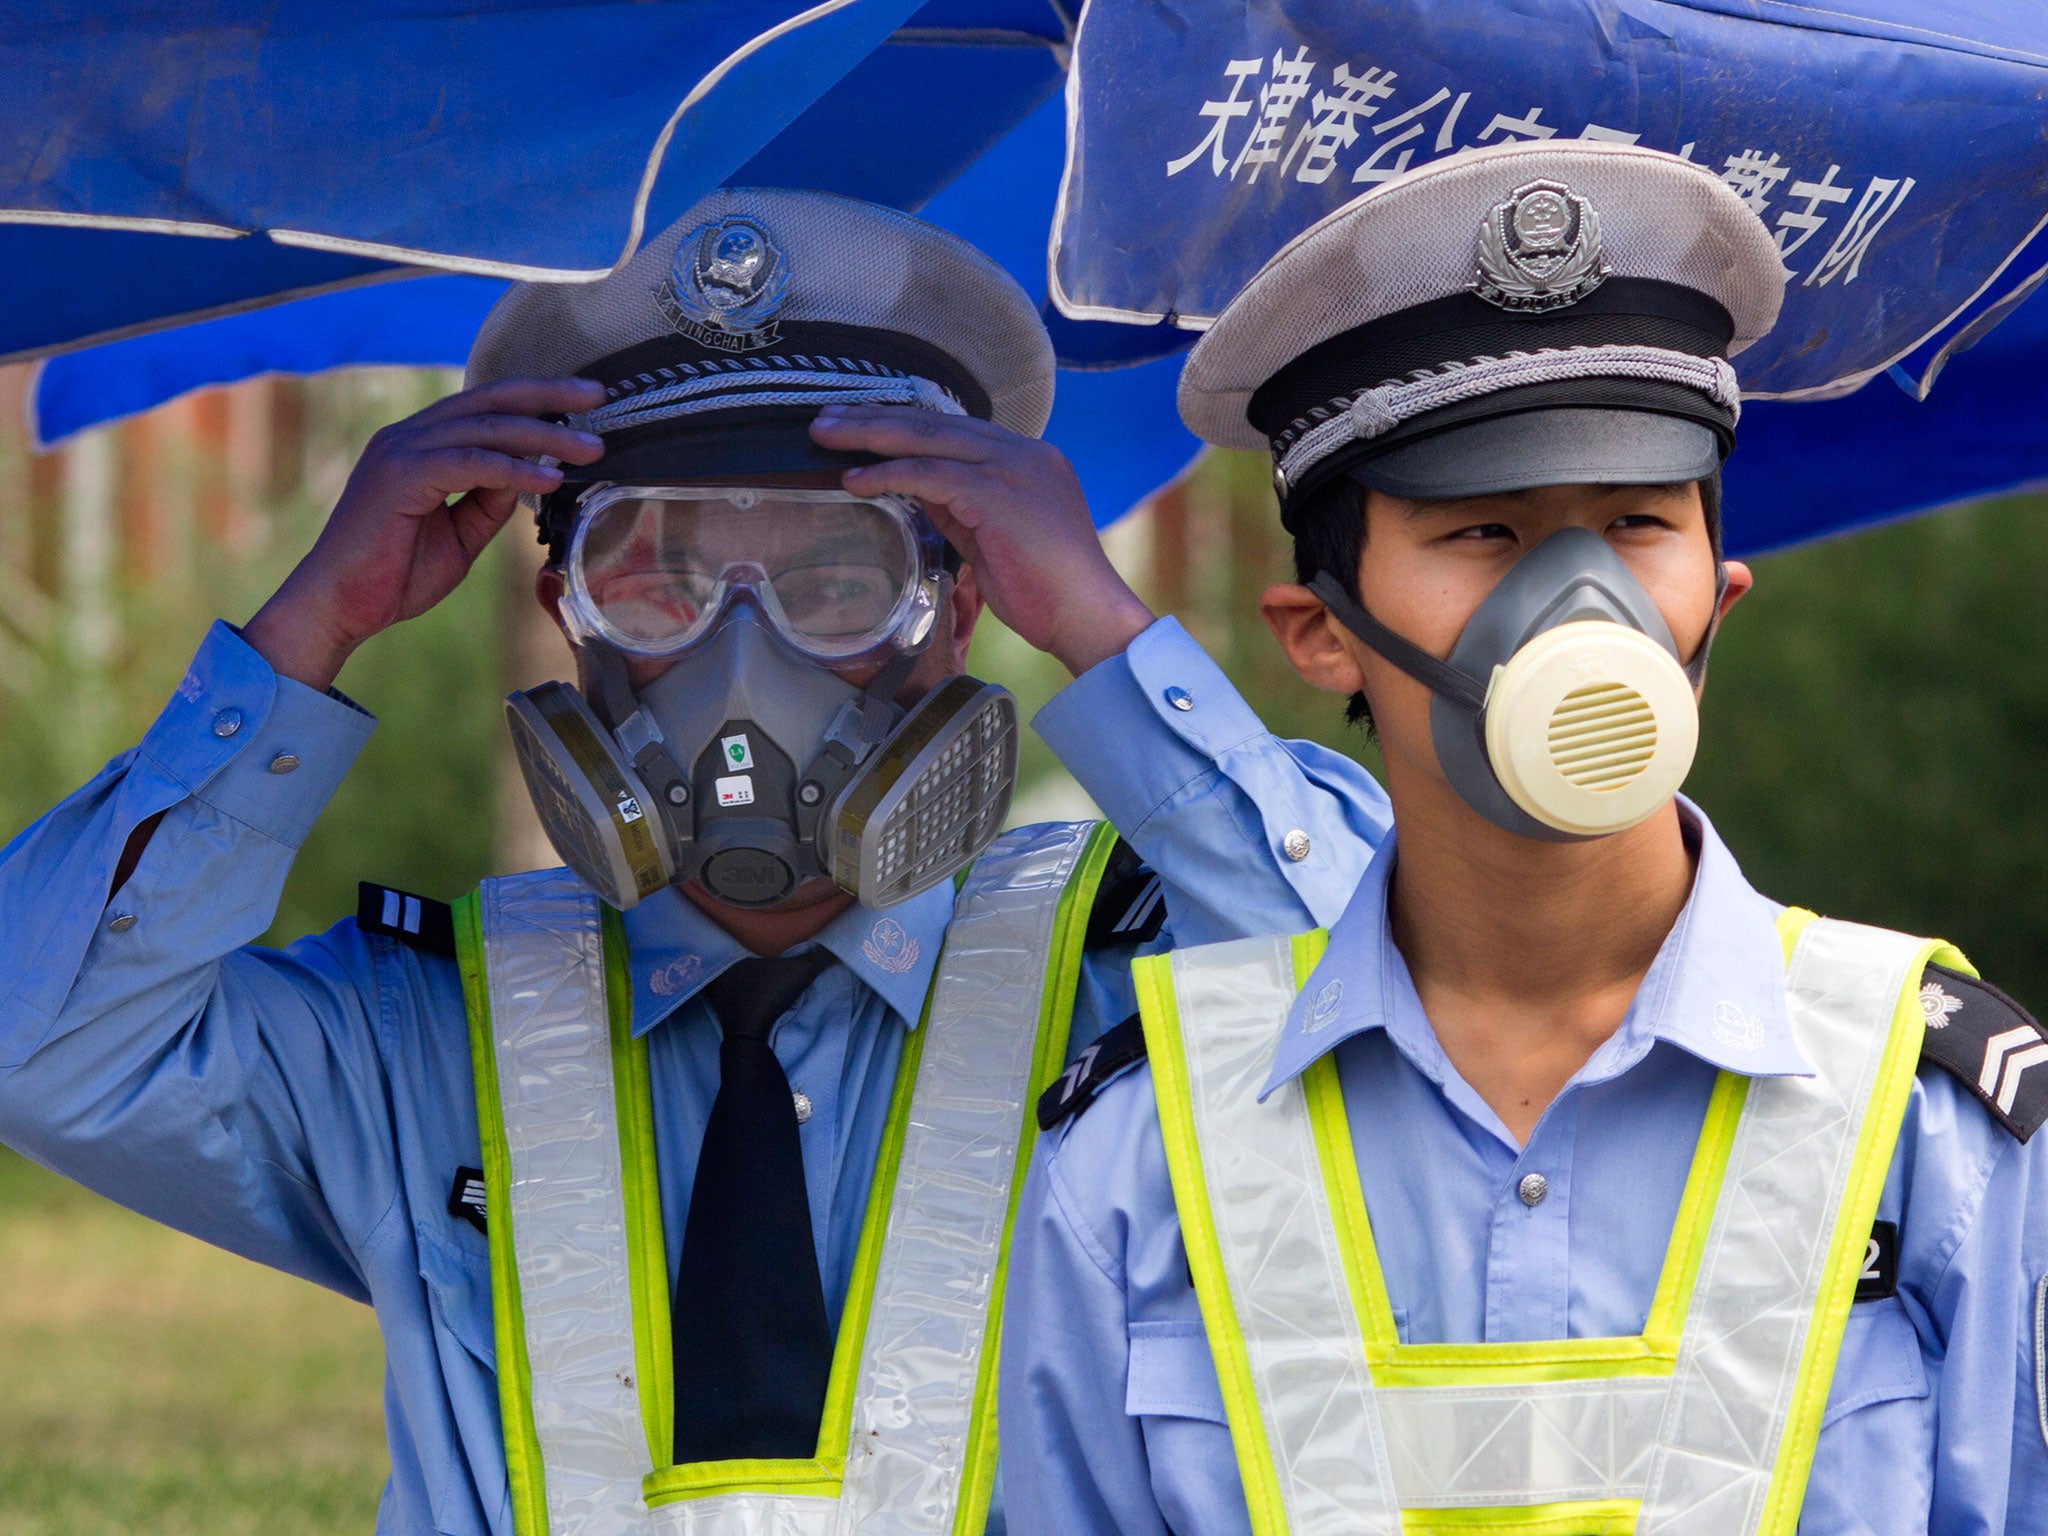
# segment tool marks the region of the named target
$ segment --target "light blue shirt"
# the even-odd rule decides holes
[[[1700,853],[1691,896],[1622,1021],[1519,1144],[1443,1054],[1389,930],[1385,898],[1393,857],[1375,859],[1280,1032],[1267,1092],[1333,1052],[1367,1207],[1401,1338],[1413,1344],[1639,1334],[1646,1319],[1716,1072],[1763,1076],[1809,1071],[1789,1029],[1774,905],[1752,890],[1703,815],[1684,807]],[[1175,1213],[1148,1066],[1140,1062],[1042,1142],[1022,1198],[1012,1256],[1000,1409],[1009,1466],[1009,1520],[1017,1533],[1221,1536],[1250,1529],[1236,1463]],[[1900,1226],[1897,1296],[1853,1306],[1800,1523],[1802,1533],[1988,1533],[2048,1530],[2048,1426],[2036,1316],[2048,1272],[2048,1136],[2020,1145],[1943,1071],[1921,1068],[1878,1214]],[[1548,1194],[1532,1208],[1515,1191],[1530,1172],[1548,1180]]]
[[[392,1468],[378,1530],[510,1536],[485,1237],[446,1209],[458,1168],[481,1165],[466,1024],[454,962],[341,924],[278,952],[246,946],[269,925],[291,859],[374,725],[354,706],[280,678],[228,627],[216,625],[146,739],[0,851],[0,1140],[146,1215],[374,1306],[387,1350],[386,1411]],[[1167,620],[1143,638],[1144,666],[1168,671],[1212,706],[1193,712],[1133,703],[1148,687],[1122,657],[1102,664],[1055,702],[1067,734],[1054,742],[1104,803],[1176,810],[1132,823],[1133,843],[1164,883],[1171,938],[1179,932],[1180,889],[1228,856],[1245,929],[1300,927],[1340,910],[1363,865],[1376,788],[1359,769],[1332,768],[1332,792],[1307,794],[1283,746],[1260,730],[1202,654]],[[789,1078],[814,1104],[800,1137],[819,1261],[834,1322],[842,1304],[904,1034],[917,1021],[951,909],[944,887],[883,913],[851,908],[817,938],[836,958],[778,1024],[771,1043]],[[699,991],[743,952],[691,904],[669,891],[628,912],[634,1031],[648,1041],[668,1264],[677,1265],[699,1144],[718,1081],[717,1027]],[[1106,951],[1083,969],[1073,1045],[1077,1048],[1132,1011],[1127,948]],[[1300,826],[1330,858],[1285,859],[1233,776],[1292,786],[1278,837]],[[110,902],[109,884],[131,829],[158,812],[165,815],[133,875]],[[1212,758],[1197,728],[1228,720],[1229,750]],[[1195,905],[1192,937],[1228,936],[1209,923]]]

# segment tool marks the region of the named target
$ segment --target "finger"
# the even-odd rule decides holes
[[[967,463],[984,463],[994,457],[1001,444],[971,426],[972,418],[957,418],[911,409],[885,415],[849,411],[821,413],[811,427],[813,438],[823,445],[847,451],[867,451],[890,459],[918,456],[940,457]]]
[[[407,419],[414,425],[421,426],[457,417],[499,413],[529,416],[563,415],[589,410],[604,402],[605,388],[595,381],[571,377],[507,379],[447,396]]]
[[[521,494],[547,494],[560,486],[564,475],[560,469],[481,448],[465,447],[444,449],[420,455],[417,460],[425,485],[433,491],[437,503],[418,509],[416,516],[435,510],[451,496],[459,496],[475,490],[498,490]]]
[[[466,559],[472,562],[509,519],[518,504],[518,495],[514,491],[497,489],[480,489],[468,492],[449,507],[448,511],[456,537]]]
[[[845,472],[841,482],[848,491],[865,496],[892,494],[912,497],[930,506],[945,505],[958,518],[975,490],[985,487],[985,481],[973,466],[947,458],[897,457],[881,464],[855,467]]]
[[[553,423],[516,415],[481,415],[448,419],[425,427],[407,441],[407,451],[422,452],[447,448],[480,447],[519,457],[535,457],[544,454],[567,463],[588,464],[603,456],[604,446],[601,437]]]

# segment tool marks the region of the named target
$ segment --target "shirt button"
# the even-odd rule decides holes
[[[229,708],[221,711],[215,716],[212,726],[213,734],[222,739],[231,738],[239,732],[244,721],[240,710]]]
[[[1523,1176],[1517,1186],[1517,1194],[1524,1205],[1532,1208],[1542,1203],[1547,1196],[1549,1186],[1546,1177],[1539,1173],[1532,1172]]]
[[[1187,690],[1177,685],[1165,690],[1164,697],[1174,709],[1184,712],[1190,711],[1194,705],[1193,695]]]
[[[808,1095],[801,1090],[793,1090],[793,1102],[797,1123],[801,1125],[807,1122],[813,1115],[813,1105]]]
[[[270,762],[268,770],[274,774],[287,774],[295,770],[300,764],[300,759],[295,755],[288,752],[280,752]]]
[[[132,913],[123,913],[113,916],[109,921],[108,926],[110,931],[118,933],[125,933],[134,927],[138,920],[136,915]]]
[[[1282,840],[1282,849],[1288,859],[1295,862],[1300,862],[1306,859],[1311,851],[1311,840],[1304,830],[1296,828],[1288,832]]]

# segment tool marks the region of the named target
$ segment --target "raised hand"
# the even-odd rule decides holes
[[[355,648],[380,630],[429,610],[455,588],[511,513],[520,494],[547,494],[562,483],[562,470],[534,462],[542,456],[583,466],[602,457],[601,439],[539,418],[590,409],[603,400],[602,386],[588,379],[512,379],[453,395],[377,432],[361,455],[333,512],[311,550],[242,632],[279,674],[325,690]]]
[[[1124,649],[1155,617],[1115,570],[1102,549],[1076,476],[1065,458],[1051,445],[974,418],[947,416],[911,407],[853,405],[825,407],[811,427],[814,439],[827,448],[878,454],[889,462],[848,470],[842,479],[846,490],[863,495],[893,493],[915,499],[974,570],[977,585],[992,612],[1030,644],[1055,656],[1076,675]]]

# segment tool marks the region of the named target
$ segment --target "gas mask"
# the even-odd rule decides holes
[[[717,899],[743,908],[774,905],[813,877],[828,877],[869,907],[888,907],[950,878],[1000,832],[1015,782],[1016,708],[1007,690],[963,676],[950,679],[906,710],[894,698],[932,635],[950,587],[939,537],[906,502],[827,490],[605,485],[585,494],[566,556],[562,618],[586,660],[596,698],[558,681],[510,697],[506,705],[518,761],[546,832],[562,860],[612,906],[624,910],[669,884],[696,878]],[[627,657],[670,661],[667,670],[637,691],[630,684]],[[852,685],[830,667],[880,662],[867,686]]]
[[[1455,791],[1486,820],[1521,836],[1554,841],[1581,840],[1621,831],[1648,818],[1678,790],[1691,766],[1699,736],[1695,684],[1702,677],[1712,628],[1689,663],[1684,663],[1656,605],[1603,538],[1588,529],[1570,527],[1544,539],[1512,568],[1474,612],[1447,661],[1434,658],[1373,618],[1325,571],[1309,586],[1359,639],[1432,690],[1430,733],[1439,764]],[[1727,577],[1723,567],[1717,575],[1716,612]]]

